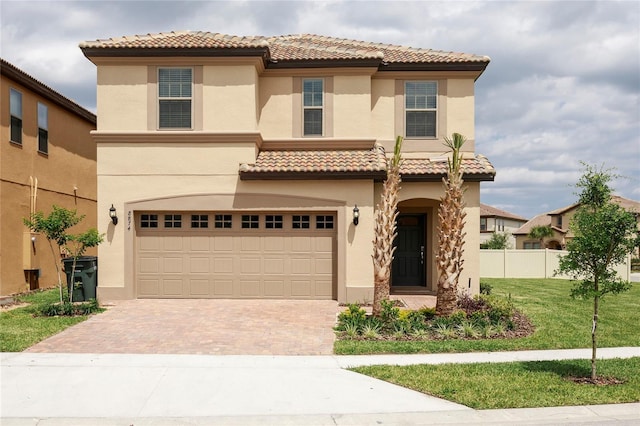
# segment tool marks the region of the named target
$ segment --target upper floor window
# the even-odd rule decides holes
[[[48,153],[48,109],[46,105],[39,103],[37,104],[38,124],[38,151],[42,153]]]
[[[557,226],[560,228],[562,228],[563,224],[563,219],[562,215],[558,215],[557,220]]]
[[[302,83],[303,87],[303,136],[323,136],[324,88],[324,79],[304,79]]]
[[[437,83],[433,81],[407,81],[405,84],[405,129],[406,137],[411,138],[436,138],[436,133],[437,87]]]
[[[504,231],[505,229],[505,227],[504,220],[500,219],[497,220],[497,225],[498,231]]]
[[[158,77],[159,128],[164,129],[192,129],[192,124],[193,77],[193,70],[190,68],[158,68]]]
[[[487,229],[487,218],[483,217],[481,218],[480,219],[480,231],[486,231]]]
[[[22,94],[14,89],[10,89],[10,141],[20,144],[22,143]]]

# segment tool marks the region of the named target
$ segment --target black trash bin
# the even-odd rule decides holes
[[[97,278],[97,257],[93,256],[80,256],[76,261],[75,274],[72,274],[73,264],[73,258],[67,258],[63,259],[65,273],[67,277],[67,286],[70,293],[73,289],[73,301],[85,301],[96,298]],[[72,287],[72,275],[75,282]]]

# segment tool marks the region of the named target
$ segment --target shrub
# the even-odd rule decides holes
[[[73,303],[66,301],[62,303],[58,302],[52,302],[46,303],[38,307],[38,314],[42,316],[65,316],[88,315],[102,311],[96,299],[91,299],[90,301],[79,303]]]
[[[400,316],[400,308],[396,307],[393,301],[387,300],[381,300],[381,307],[382,309],[380,314],[380,318],[385,326],[392,327],[394,322],[398,320]]]
[[[435,307],[431,308],[423,307],[418,310],[423,316],[426,321],[432,320],[435,316]]]
[[[492,290],[492,286],[489,284],[481,281],[480,284],[480,294],[489,295],[491,294]]]
[[[456,326],[462,324],[463,321],[466,320],[467,316],[465,311],[463,310],[457,310],[452,314],[448,317],[450,324]]]
[[[361,330],[365,324],[367,320],[367,315],[365,310],[361,308],[358,304],[350,304],[346,310],[342,312],[338,315],[338,322],[335,328],[338,331],[346,331],[347,326],[349,326],[357,331]]]
[[[476,338],[480,336],[480,332],[474,324],[470,321],[464,321],[455,327],[464,337],[471,338]]]

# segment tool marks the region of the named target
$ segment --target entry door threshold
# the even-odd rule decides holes
[[[391,295],[392,294],[417,295],[436,295],[436,292],[430,291],[426,287],[418,286],[392,286],[390,290]]]

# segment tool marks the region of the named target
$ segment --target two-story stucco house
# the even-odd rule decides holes
[[[570,224],[577,210],[581,205],[579,202],[571,205],[545,213],[538,215],[526,223],[520,228],[513,233],[516,238],[516,249],[547,249],[561,250],[565,249],[567,241],[571,240],[574,235],[570,228]],[[611,197],[611,201],[617,204],[626,210],[635,214],[638,221],[638,225],[640,230],[640,202],[615,195]],[[537,226],[548,226],[553,230],[553,235],[542,240],[536,240],[529,237],[531,230]]]
[[[85,219],[71,230],[81,232],[91,227],[96,227],[96,147],[89,133],[96,128],[96,116],[79,105],[7,61],[0,59],[0,251],[0,296],[56,285],[58,281],[55,265],[60,259],[60,253],[53,253],[43,235],[31,232],[23,224],[23,218],[28,218],[34,211],[41,211],[48,215],[54,205],[77,211]],[[96,254],[92,248],[87,254]]]
[[[493,234],[498,233],[503,233],[508,235],[508,242],[511,248],[515,248],[517,242],[512,232],[516,231],[526,223],[527,219],[518,215],[481,203],[480,206],[480,244],[485,243],[490,240]]]
[[[241,37],[205,32],[175,32],[83,42],[79,48],[97,67],[98,126],[93,135],[98,151],[99,230],[107,233],[107,241],[99,247],[99,298],[321,298],[348,302],[373,300],[372,246],[374,209],[379,202],[386,161],[397,135],[405,136],[399,210],[397,250],[393,267],[393,291],[427,292],[434,290],[437,211],[447,162],[442,138],[455,132],[465,135],[464,174],[466,182],[467,242],[462,283],[477,292],[479,285],[479,182],[494,180],[495,170],[486,158],[474,152],[474,83],[489,63],[488,57],[308,35]],[[117,221],[109,218],[112,204]]]

